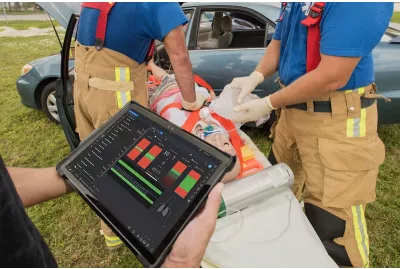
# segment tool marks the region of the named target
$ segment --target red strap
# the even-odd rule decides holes
[[[96,50],[100,50],[103,48],[104,44],[105,37],[107,24],[108,15],[113,6],[117,3],[114,2],[84,2],[81,7],[86,7],[95,9],[100,10],[100,12],[97,23],[96,32],[96,39],[95,44]]]
[[[255,157],[245,162],[244,163],[244,168],[242,174],[237,178],[239,179],[242,177],[244,177],[254,173],[258,171],[263,169],[264,168],[262,164],[261,164]]]
[[[186,121],[182,126],[181,128],[187,131],[187,132],[191,132],[195,124],[199,121],[200,117],[200,110],[196,110],[198,111],[193,111],[190,115]]]
[[[197,75],[194,75],[194,81],[199,85],[202,87],[206,88],[208,91],[214,93],[214,91],[212,87],[203,79]]]
[[[307,73],[315,69],[318,65],[321,59],[320,54],[320,23],[322,15],[325,4],[324,2],[315,2],[310,9],[309,14],[306,19],[304,19],[301,23],[307,27],[308,27],[307,42],[306,70]]]
[[[155,42],[156,41],[152,40],[149,47],[146,57],[146,61],[149,62],[153,56],[154,55],[155,47]]]
[[[281,15],[279,19],[275,21],[278,22],[279,22],[283,20],[284,15],[287,4],[287,2],[282,2],[281,13]]]
[[[218,121],[228,132],[230,136],[230,140],[235,150],[241,166],[241,171],[239,177],[243,172],[243,160],[241,150],[241,139],[239,135],[233,122],[227,119],[222,117],[215,113],[212,113],[212,117]],[[191,113],[189,117],[186,121],[181,128],[187,131],[187,132],[191,132],[194,126],[200,119],[200,110]]]
[[[172,103],[166,106],[161,110],[160,115],[161,116],[163,117],[163,114],[168,110],[171,108],[176,108],[181,109],[183,108],[181,103]],[[193,126],[195,124],[194,122]]]

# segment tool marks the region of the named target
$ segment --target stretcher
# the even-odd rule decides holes
[[[290,189],[284,186],[279,191],[245,208],[241,208],[234,212],[230,212],[224,217],[218,219],[216,229],[211,239],[201,264],[202,267],[305,267],[331,268],[337,266],[327,253],[323,245],[305,215],[301,206]],[[271,167],[270,162],[249,137],[242,130],[235,128],[234,124],[227,122],[222,125],[227,129],[235,129],[235,133],[229,132],[231,141],[240,160],[241,170],[237,180],[226,184],[222,195],[240,195],[240,191],[235,185],[241,180],[247,180],[251,184],[250,177],[263,176],[261,171]],[[190,132],[193,122],[199,119],[200,112],[183,112],[176,96],[180,95],[179,89],[175,89],[166,94],[150,98],[150,108],[162,116]],[[210,86],[197,78],[196,82],[204,87],[195,89],[203,92],[212,91]],[[162,82],[150,77],[149,87],[159,86]],[[163,96],[167,104],[162,105],[160,101]],[[224,121],[219,115],[212,115],[218,119]]]
[[[181,94],[179,88],[169,88],[169,91],[162,91],[154,92],[149,99],[149,108],[166,119],[174,123],[189,132],[192,132],[196,124],[200,119],[205,118],[200,114],[206,110],[210,115],[227,133],[234,148],[239,161],[241,169],[237,179],[250,175],[267,167],[269,163],[265,157],[249,137],[242,131],[236,128],[235,124],[229,120],[211,111],[206,106],[202,110],[190,112],[182,110],[181,101]],[[212,96],[215,95],[210,85],[198,76],[195,76],[196,87],[196,91],[208,97],[208,102],[212,102]],[[176,82],[173,76],[165,77],[162,81],[156,80],[154,76],[150,76],[148,82],[148,88],[155,87],[167,88],[171,85]]]

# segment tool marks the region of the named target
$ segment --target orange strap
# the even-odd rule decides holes
[[[196,123],[197,122],[199,121],[200,117],[200,110],[196,111],[193,111],[188,118],[184,124],[180,127],[188,132],[192,132],[191,131]]]
[[[216,114],[217,113],[212,113],[212,117],[218,121],[228,132],[230,136],[230,140],[235,150],[241,166],[241,171],[239,176],[242,175],[243,171],[243,160],[241,152],[241,139],[239,135],[233,122]],[[193,111],[187,120],[181,128],[189,132],[193,129],[194,125],[199,121],[200,117],[199,111]]]
[[[171,108],[175,108],[182,109],[182,107],[181,103],[172,103],[166,106],[161,110],[160,115],[161,116],[163,117],[163,114],[168,110]]]
[[[263,166],[256,158],[253,158],[243,163],[244,168],[243,171],[240,177],[238,177],[238,178],[247,176],[265,168]]]
[[[214,93],[214,91],[212,87],[203,79],[197,75],[194,75],[194,81],[199,85],[202,87],[206,88],[208,91]]]

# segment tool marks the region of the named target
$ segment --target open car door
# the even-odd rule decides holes
[[[72,44],[74,36],[76,32],[77,24],[79,18],[79,14],[72,14],[68,25],[64,40],[61,56],[61,77],[57,80],[56,87],[56,102],[61,125],[72,151],[78,146],[80,142],[79,136],[77,132],[75,132],[76,126],[74,111],[73,92],[73,81],[74,77],[69,75],[74,66],[69,66],[70,57],[74,57],[74,45]]]

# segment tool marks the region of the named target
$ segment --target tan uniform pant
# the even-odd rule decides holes
[[[310,203],[332,214],[345,221],[345,229],[342,237],[332,238],[335,243],[344,246],[351,262],[354,267],[367,267],[369,263],[369,242],[365,217],[365,207],[367,203],[374,201],[376,197],[375,192],[378,169],[385,159],[385,148],[377,133],[377,103],[361,110],[360,97],[356,91],[332,93],[330,98],[333,113],[316,113],[312,111],[305,111],[297,109],[282,109],[277,113],[278,120],[272,133],[274,140],[272,147],[273,152],[277,161],[286,163],[292,168],[295,174],[295,182],[293,191],[299,200],[304,186],[303,198],[305,203]]]
[[[75,50],[76,55],[75,64],[76,74],[74,86],[74,108],[77,128],[81,141],[91,134],[94,130],[100,127],[111,118],[115,114],[130,100],[134,100],[143,106],[148,107],[148,97],[146,85],[146,77],[147,73],[145,64],[139,64],[123,54],[104,48],[97,52],[93,46],[84,46],[78,43]],[[109,227],[101,220],[101,227],[104,234],[109,237],[115,237],[115,235]]]

